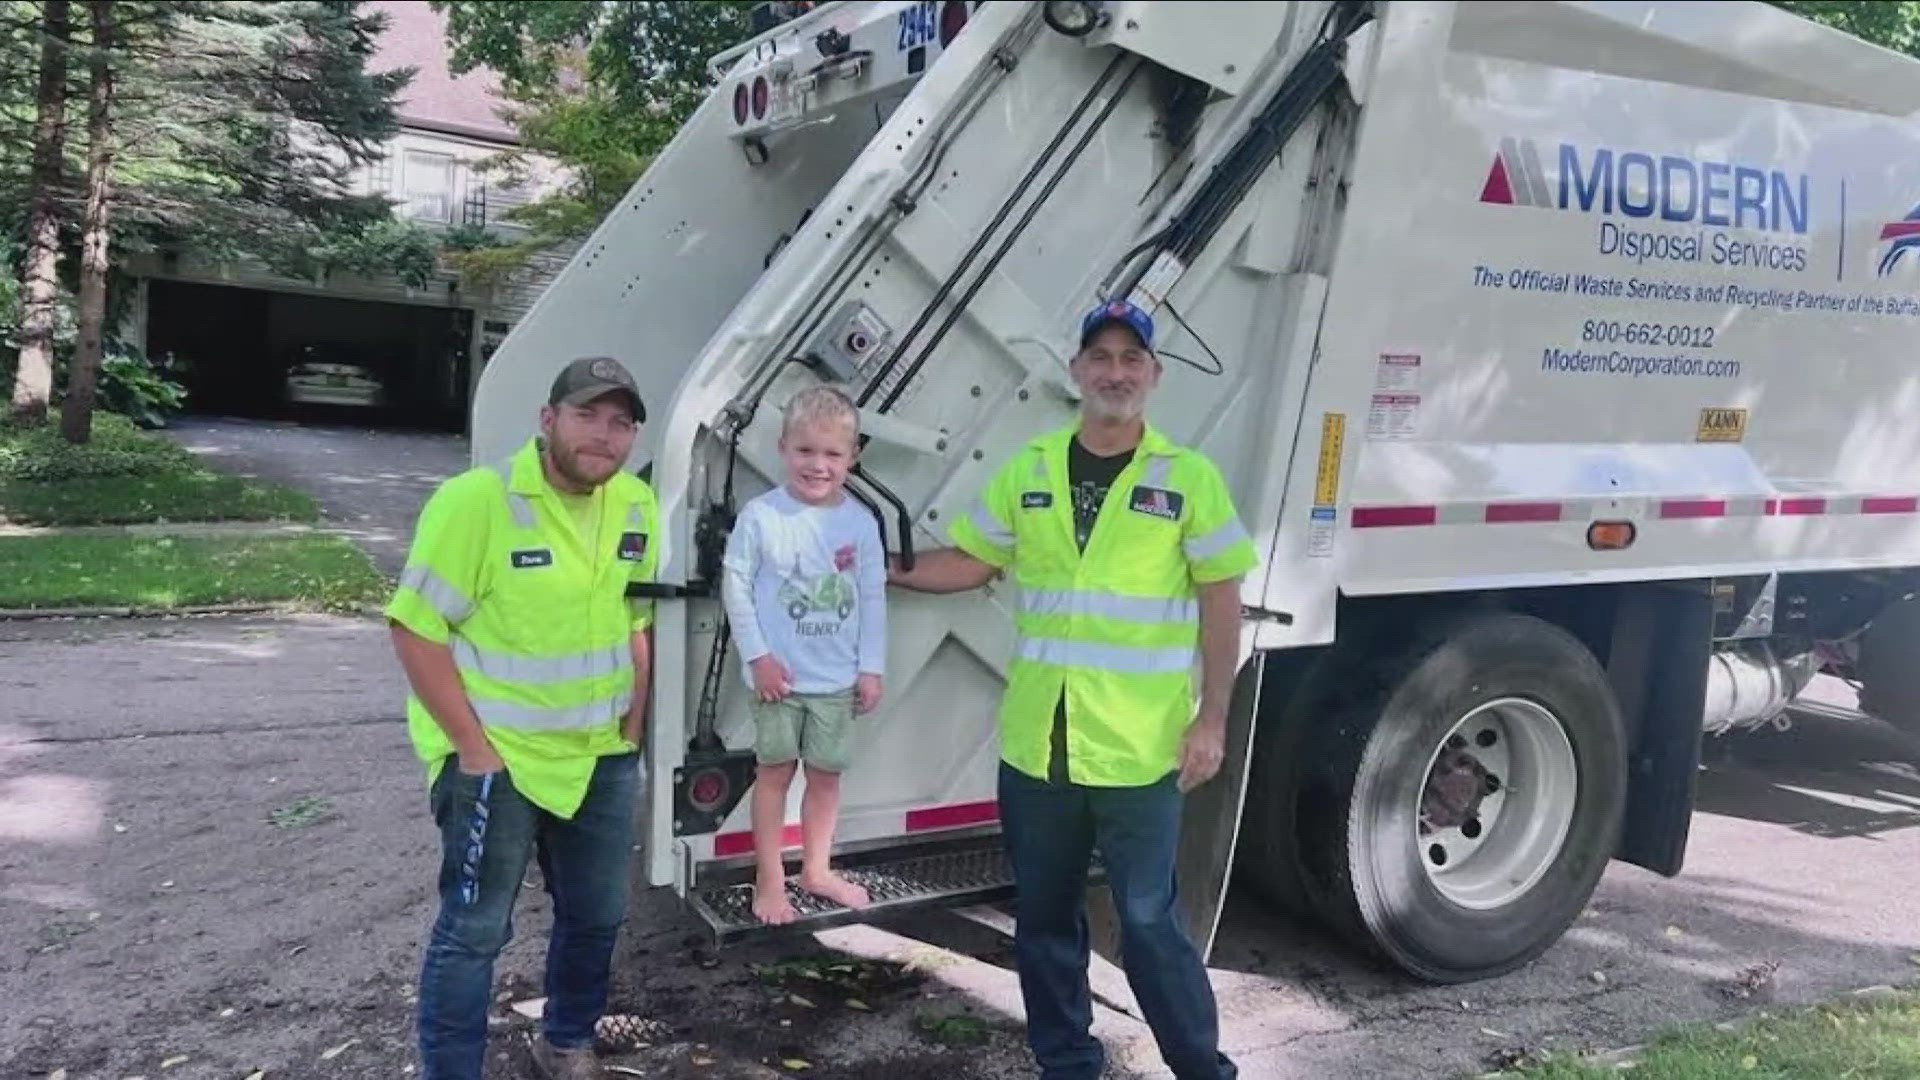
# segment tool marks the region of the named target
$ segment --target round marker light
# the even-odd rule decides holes
[[[752,85],[751,95],[752,113],[755,119],[764,119],[769,104],[770,88],[765,76],[756,77]]]
[[[737,125],[745,125],[749,118],[750,98],[749,87],[743,82],[736,86],[733,101],[733,113]]]
[[[728,786],[724,774],[717,770],[707,770],[696,776],[689,788],[689,800],[696,808],[706,811],[718,806],[725,796]]]
[[[938,28],[938,41],[943,50],[964,28],[968,20],[968,9],[965,0],[946,0],[941,9]]]
[[[1047,0],[1043,8],[1043,19],[1049,27],[1066,36],[1076,38],[1086,36],[1099,26],[1102,18],[1099,5],[1088,0]]]

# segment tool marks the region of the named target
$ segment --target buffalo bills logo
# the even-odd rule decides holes
[[[1878,264],[1878,274],[1883,277],[1888,276],[1910,255],[1920,261],[1920,205],[1916,207],[1901,220],[1883,225],[1878,238],[1887,246]]]
[[[639,562],[644,559],[648,545],[648,535],[640,532],[626,532],[621,534],[617,550],[618,559]]]

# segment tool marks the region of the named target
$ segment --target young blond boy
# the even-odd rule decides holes
[[[821,385],[801,391],[784,408],[779,448],[786,474],[784,484],[746,503],[730,536],[724,561],[723,600],[742,659],[743,676],[753,693],[758,768],[751,806],[757,868],[754,912],[763,922],[780,926],[797,917],[786,891],[783,844],[787,792],[800,763],[805,762],[800,888],[846,907],[863,908],[870,900],[865,890],[830,870],[829,862],[840,799],[840,775],[849,763],[853,716],[876,708],[881,696],[885,642],[885,554],[875,519],[843,490],[857,453],[858,413],[851,401],[838,391]]]

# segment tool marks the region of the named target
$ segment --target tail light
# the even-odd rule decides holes
[[[743,82],[736,86],[733,101],[733,113],[737,125],[743,125],[748,121],[750,102],[748,85]]]
[[[769,103],[770,87],[764,75],[754,78],[751,91],[752,116],[757,120],[765,117]]]
[[[968,20],[968,6],[965,0],[946,0],[940,11],[938,26],[938,41],[943,50],[963,30]]]

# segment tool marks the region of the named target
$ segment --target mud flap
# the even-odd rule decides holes
[[[1615,858],[1669,877],[1681,872],[1689,835],[1701,749],[1706,677],[1712,648],[1713,596],[1699,583],[1673,583],[1641,586],[1623,591],[1606,668],[1628,726],[1629,772],[1626,807]]]
[[[1176,870],[1180,903],[1189,933],[1205,958],[1211,954],[1231,874],[1249,773],[1256,713],[1265,665],[1258,653],[1240,669],[1229,708],[1226,752],[1219,775],[1187,796],[1182,819],[1182,833]],[[1120,962],[1118,921],[1107,886],[1097,885],[1089,889],[1089,918],[1093,949],[1116,965]]]

